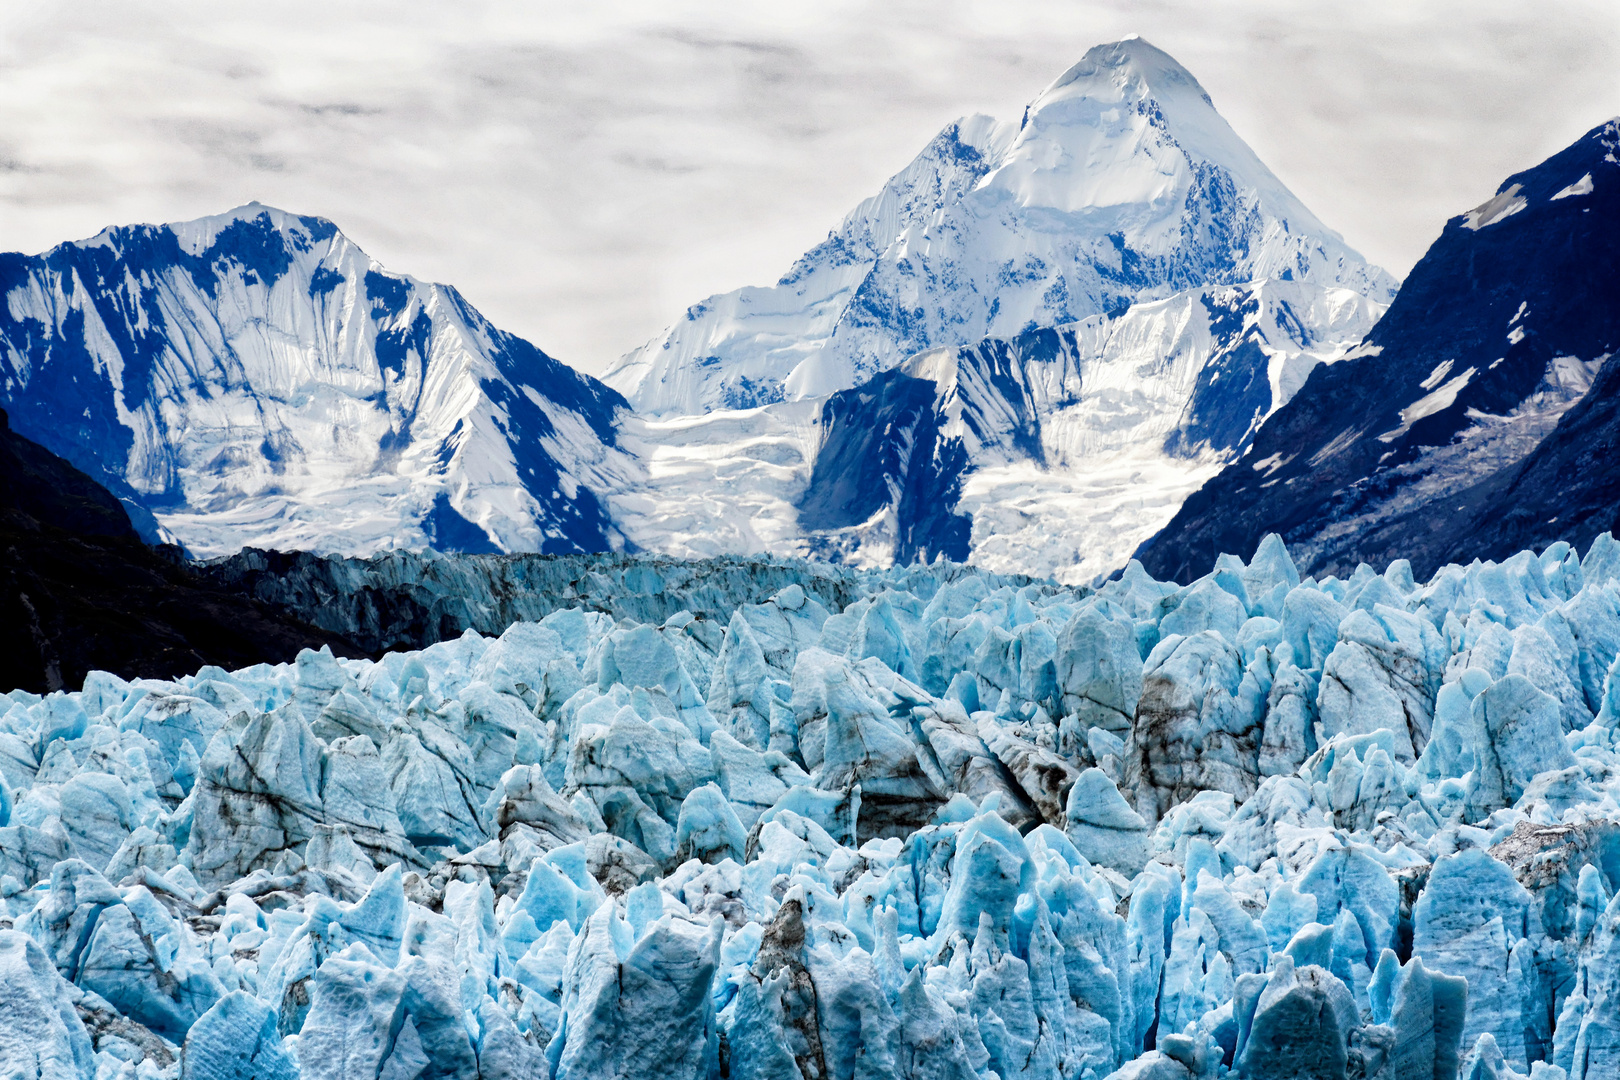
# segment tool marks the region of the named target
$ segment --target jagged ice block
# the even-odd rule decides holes
[[[578,606],[371,662],[306,651],[292,664],[132,682],[95,672],[76,693],[0,695],[0,1073],[57,1078],[527,1077],[1100,1079],[1616,1077],[1620,1066],[1620,544],[1601,535],[1583,559],[1565,545],[1414,579],[1403,562],[1343,579],[1302,580],[1276,537],[1186,588],[1153,580],[1137,564],[1094,592],[930,566],[866,575],[832,598],[809,568],[767,600],[647,623]]]

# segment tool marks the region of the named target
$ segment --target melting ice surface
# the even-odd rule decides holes
[[[1303,582],[1276,538],[1186,588],[1153,581],[1137,567],[1095,592],[914,567],[877,576],[837,613],[796,582],[721,622],[678,614],[655,627],[578,609],[366,663],[306,652],[296,664],[129,683],[98,672],[76,693],[0,698],[0,1074],[52,1077],[367,1077],[1128,1078],[1606,1078],[1620,1075],[1620,666],[1620,544],[1602,535],[1582,561],[1565,545],[1414,581],[1407,565]]]

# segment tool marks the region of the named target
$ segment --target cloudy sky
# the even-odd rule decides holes
[[[1540,3],[1437,0],[1145,2],[1006,0],[565,3],[280,2],[42,3],[9,0],[0,10],[0,249],[35,252],[115,223],[183,220],[254,200],[328,217],[390,269],[453,284],[496,322],[585,370],[598,371],[707,294],[771,281],[953,117],[978,110],[1008,119],[1091,46],[1136,31],[1190,67],[1236,130],[1319,217],[1386,269],[1404,275],[1450,215],[1482,202],[1505,174],[1531,165],[1620,110],[1620,6],[1609,0]]]

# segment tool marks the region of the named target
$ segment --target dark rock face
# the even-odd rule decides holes
[[[1523,548],[1542,549],[1557,540],[1567,540],[1584,552],[1599,533],[1620,531],[1620,411],[1620,365],[1612,359],[1605,364],[1587,395],[1564,416],[1557,427],[1516,470],[1492,479],[1472,495],[1487,511],[1475,515],[1466,534],[1455,541],[1446,559],[1453,561],[1475,557],[1500,560]]]
[[[49,451],[11,431],[8,413],[0,408],[0,516],[9,532],[49,526],[80,536],[130,540],[138,536],[119,500],[89,477]]]
[[[1046,464],[1041,434],[1042,417],[1077,400],[1079,377],[1073,330],[1040,328],[1009,340],[990,339],[956,349],[915,357],[900,368],[882,372],[863,385],[831,395],[821,412],[822,440],[809,484],[798,508],[801,525],[820,536],[829,554],[840,554],[839,531],[862,527],[887,508],[893,512],[893,561],[903,564],[942,556],[957,561],[968,559],[972,524],[970,516],[956,512],[965,475],[986,464],[1017,459]]]
[[[1209,293],[1200,298],[1209,314],[1212,334],[1229,345],[1216,351],[1199,375],[1180,424],[1166,439],[1165,450],[1170,454],[1191,457],[1204,450],[1241,451],[1273,404],[1268,372],[1270,357],[1262,347],[1264,336],[1246,326],[1244,316],[1258,310],[1258,299],[1240,294],[1221,304]]]
[[[968,557],[971,522],[966,516],[952,513],[969,463],[960,439],[942,438],[935,383],[894,370],[881,373],[863,387],[838,393],[822,408],[823,444],[799,513],[801,523],[809,530],[827,531],[861,525],[892,504],[897,518],[895,561],[903,563],[940,553],[959,562]]]
[[[1350,359],[1316,369],[1300,392],[1261,427],[1248,451],[1186,502],[1170,524],[1136,553],[1152,575],[1187,582],[1209,570],[1220,552],[1250,552],[1267,532],[1280,533],[1307,574],[1348,573],[1362,560],[1377,565],[1405,556],[1421,578],[1446,561],[1498,556],[1562,539],[1582,547],[1615,524],[1620,488],[1612,467],[1620,434],[1620,371],[1610,359],[1620,341],[1620,121],[1610,121],[1532,170],[1510,177],[1490,202],[1451,221],[1409,278],[1391,308]]]
[[[0,685],[36,692],[79,687],[88,671],[100,669],[125,677],[166,677],[195,672],[203,664],[237,667],[261,661],[288,661],[302,648],[329,645],[342,655],[360,655],[342,636],[315,629],[271,607],[200,581],[173,549],[155,550],[142,543],[118,499],[68,462],[11,431],[6,414],[0,410]]]

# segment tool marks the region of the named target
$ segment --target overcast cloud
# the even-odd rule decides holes
[[[455,285],[497,324],[594,373],[708,294],[771,281],[954,117],[977,110],[1008,119],[1092,45],[1138,31],[1197,75],[1232,126],[1317,215],[1372,260],[1403,276],[1451,216],[1484,200],[1503,176],[1533,164],[1620,110],[1620,6],[1612,1],[1533,3],[1250,0],[1219,2],[854,2],[525,4],[463,3],[7,3],[0,10],[0,249],[35,252],[112,224],[197,218],[253,199],[330,218],[389,269]]]

